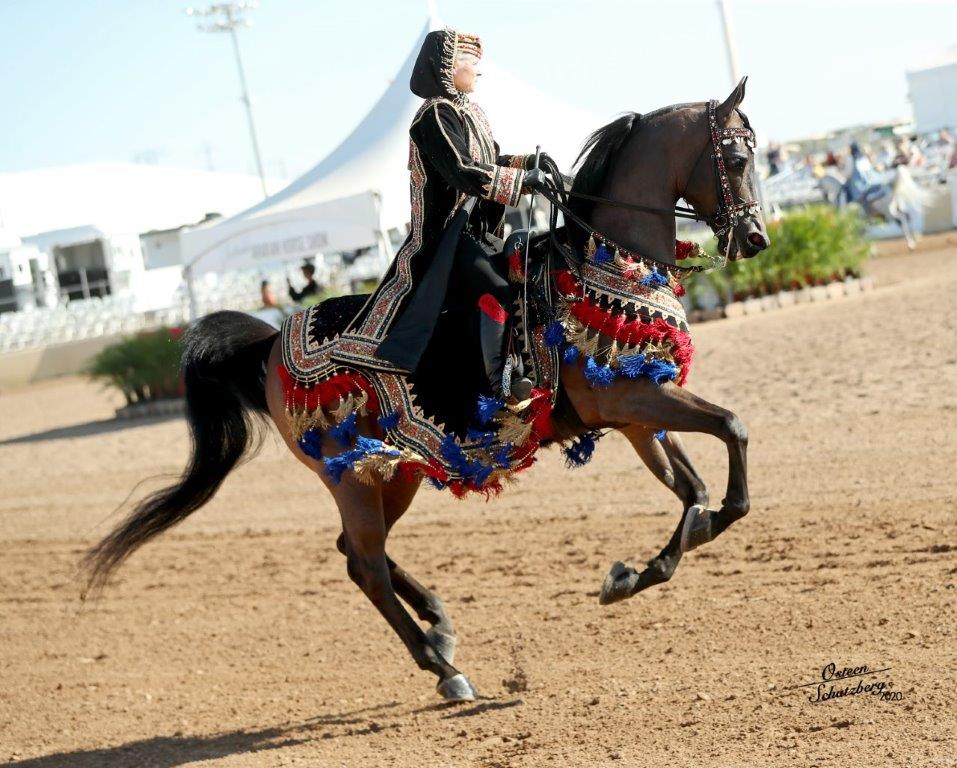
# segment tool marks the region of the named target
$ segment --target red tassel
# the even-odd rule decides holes
[[[516,248],[508,257],[509,273],[509,280],[513,282],[520,283],[524,281],[524,266],[521,251]]]
[[[695,244],[691,241],[682,241],[676,240],[675,245],[675,254],[676,260],[682,260],[686,259],[691,255],[695,248]]]
[[[487,293],[481,296],[478,303],[481,310],[494,321],[501,324],[508,320],[508,314],[495,297]]]
[[[368,396],[366,407],[370,413],[376,415],[380,413],[380,408],[375,391],[368,379],[355,372],[344,372],[333,376],[326,380],[307,387],[299,383],[281,363],[277,368],[282,383],[287,405],[292,405],[312,412],[320,407],[327,407],[350,394],[355,395],[364,391]]]

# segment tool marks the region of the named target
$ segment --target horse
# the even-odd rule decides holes
[[[112,572],[143,544],[178,523],[207,503],[236,464],[255,452],[271,420],[292,454],[315,474],[332,495],[341,517],[342,531],[334,544],[346,558],[347,573],[395,631],[419,667],[435,674],[439,695],[450,701],[470,701],[478,695],[474,686],[454,665],[456,633],[443,601],[387,555],[386,542],[390,531],[408,509],[421,484],[423,474],[397,473],[386,478],[346,470],[331,478],[328,464],[316,457],[333,455],[338,448],[330,427],[312,430],[321,450],[307,451],[289,423],[288,394],[278,373],[284,360],[275,328],[240,312],[220,311],[199,319],[185,335],[182,369],[185,383],[186,413],[192,441],[190,458],[180,480],[140,501],[122,522],[86,554],[87,592],[103,588]],[[645,254],[665,271],[675,266],[675,205],[682,198],[714,231],[727,258],[751,258],[768,247],[769,240],[756,198],[752,132],[740,105],[745,96],[744,78],[724,101],[676,104],[641,116],[631,112],[594,132],[585,144],[567,213],[630,252]],[[559,395],[551,418],[558,441],[604,429],[620,430],[654,476],[677,496],[682,510],[679,524],[665,547],[641,571],[616,561],[603,584],[599,602],[609,604],[671,579],[684,552],[715,537],[748,513],[750,506],[747,478],[748,431],[736,413],[701,398],[671,381],[620,377],[602,387],[594,387],[582,365],[563,357],[560,364]],[[678,435],[681,431],[710,434],[727,445],[729,481],[720,507],[708,510],[709,492]],[[342,298],[328,300],[329,330],[343,329],[357,305]],[[356,410],[356,442],[383,435],[382,428],[362,410]],[[424,630],[403,605],[402,600],[428,628]],[[602,335],[603,347],[615,341]]]
[[[859,203],[865,217],[878,219],[891,223],[896,223],[902,230],[908,249],[913,250],[916,246],[915,230],[912,221],[912,212],[922,209],[927,203],[928,194],[916,184],[907,166],[902,164],[895,165],[892,180],[881,186],[879,194],[867,195]],[[818,186],[827,202],[839,208],[848,206],[846,180],[836,169],[830,168],[818,179]]]

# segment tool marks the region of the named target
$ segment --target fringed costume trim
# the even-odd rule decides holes
[[[630,379],[647,378],[659,384],[665,381],[675,381],[679,386],[684,384],[690,371],[693,349],[689,333],[660,316],[652,316],[659,304],[650,297],[648,303],[642,302],[642,289],[649,294],[671,290],[667,284],[653,280],[638,283],[643,288],[633,290],[630,305],[627,310],[613,306],[612,299],[594,285],[583,285],[570,271],[560,271],[555,274],[556,285],[564,300],[559,321],[548,327],[545,334],[546,345],[560,348],[564,362],[570,364],[581,363],[586,378],[593,387],[602,388],[609,386],[619,377]],[[671,313],[678,324],[684,319],[684,313],[672,307]]]
[[[529,400],[516,406],[508,406],[495,398],[480,397],[476,406],[475,423],[462,441],[453,434],[446,434],[438,456],[426,457],[407,448],[401,448],[390,442],[389,432],[398,428],[402,415],[397,411],[383,414],[372,381],[366,376],[350,371],[341,372],[325,380],[309,385],[300,384],[281,364],[278,370],[284,389],[286,416],[298,445],[305,454],[323,463],[326,474],[336,483],[340,482],[344,473],[351,470],[361,482],[389,481],[397,476],[410,480],[417,476],[425,477],[436,488],[450,490],[458,499],[474,492],[490,497],[498,494],[511,476],[531,466],[542,442],[553,437],[551,420],[552,394],[549,389],[534,389]],[[323,455],[323,437],[328,433],[344,449],[332,455]],[[368,437],[359,433],[360,426],[379,430],[381,437]],[[375,419],[371,424],[360,425],[359,419]]]

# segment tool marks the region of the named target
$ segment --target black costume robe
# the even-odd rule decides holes
[[[410,130],[409,162],[412,229],[382,281],[336,345],[333,360],[388,371],[410,371],[408,350],[414,347],[420,355],[432,330],[418,322],[403,329],[402,338],[394,338],[379,348],[398,320],[413,304],[416,317],[437,317],[441,307],[459,232],[453,231],[443,239],[450,221],[477,239],[500,228],[506,205],[516,206],[522,193],[524,174],[531,157],[501,155],[483,111],[463,94],[449,90],[451,59],[447,37],[449,31],[430,33],[417,60],[411,83],[413,92],[427,98],[413,120]],[[473,196],[480,199],[465,223],[463,215],[453,218],[464,202]],[[426,290],[416,290],[426,280]]]

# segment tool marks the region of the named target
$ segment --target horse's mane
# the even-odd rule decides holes
[[[642,115],[636,112],[627,112],[608,124],[598,129],[588,136],[575,163],[578,167],[572,187],[572,191],[593,195],[600,195],[614,159],[626,142],[641,125],[652,119],[691,105],[692,104],[675,104]],[[576,215],[588,221],[595,204],[586,200],[571,198],[569,206]],[[579,236],[578,227],[571,227],[575,234]]]
[[[637,112],[627,112],[610,123],[596,130],[588,136],[574,165],[578,166],[571,191],[594,195],[599,194],[609,171],[612,160],[640,123],[641,117]],[[576,215],[587,220],[594,206],[592,202],[571,197],[569,206]]]

